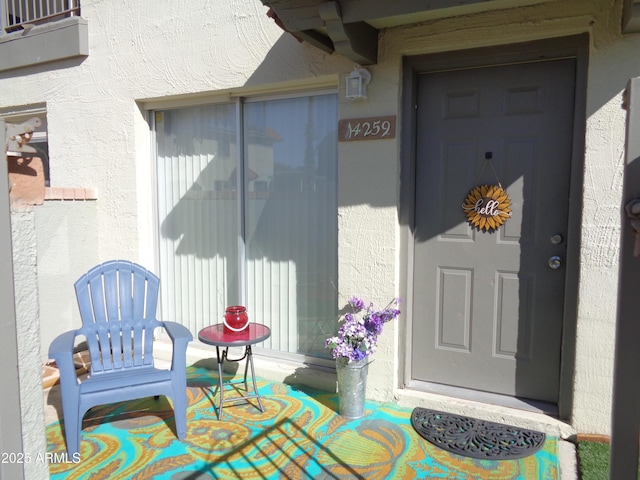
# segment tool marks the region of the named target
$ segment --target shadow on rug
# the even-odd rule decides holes
[[[166,399],[146,399],[96,407],[84,417],[79,463],[52,463],[49,468],[52,479],[236,479],[412,479],[417,478],[466,479],[559,479],[556,437],[547,437],[544,446],[533,455],[515,460],[479,460],[450,453],[436,447],[417,434],[411,424],[412,409],[367,401],[365,416],[357,420],[348,420],[337,414],[337,395],[310,389],[263,381],[257,382],[266,412],[261,414],[254,401],[225,406],[223,420],[217,420],[213,406],[213,385],[217,383],[217,373],[202,368],[188,367],[188,386],[187,437],[183,442],[176,439],[172,408]],[[48,450],[54,458],[64,458],[65,444],[60,424],[56,422],[47,427]]]

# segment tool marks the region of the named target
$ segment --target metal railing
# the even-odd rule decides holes
[[[64,18],[72,16],[80,15],[80,0],[0,0],[0,18],[2,29],[0,33],[9,33],[27,28],[30,25],[37,25],[54,21]]]

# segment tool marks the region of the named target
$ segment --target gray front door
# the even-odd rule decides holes
[[[560,60],[422,74],[418,81],[413,287],[411,379],[551,402],[558,401],[563,312],[570,171],[574,106],[575,60]],[[510,197],[513,214],[500,229],[491,233],[477,231],[468,224],[461,204],[474,186],[500,183]]]

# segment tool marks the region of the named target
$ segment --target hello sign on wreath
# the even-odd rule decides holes
[[[462,206],[463,210],[470,225],[475,228],[490,233],[500,228],[512,214],[511,209],[511,202],[507,193],[498,181],[497,185],[486,184],[474,187],[467,195]],[[485,159],[490,164],[495,175],[495,170],[491,164],[490,160],[492,156],[492,152],[486,152]]]
[[[487,232],[492,232],[500,228],[512,214],[510,208],[511,203],[507,193],[498,185],[486,185],[477,186],[468,193],[463,206],[467,219],[471,226]]]

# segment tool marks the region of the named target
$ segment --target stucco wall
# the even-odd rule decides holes
[[[44,430],[44,410],[43,406],[40,353],[40,324],[39,313],[40,307],[37,283],[37,251],[35,215],[31,207],[22,207],[18,209],[12,209],[11,216],[12,241],[13,249],[16,322],[22,427],[23,453],[31,458],[36,459],[47,451]],[[24,462],[25,478],[48,478],[48,467],[46,462]]]
[[[89,57],[21,71],[0,77],[0,108],[46,103],[52,186],[96,188],[99,200],[71,208],[66,202],[38,207],[38,269],[41,324],[54,322],[49,306],[61,312],[60,331],[77,325],[72,285],[79,272],[100,261],[116,257],[135,259],[153,267],[155,260],[154,190],[152,145],[145,107],[196,104],[243,94],[281,92],[300,87],[332,87],[340,90],[339,117],[345,118],[400,114],[402,56],[510,43],[590,32],[591,44],[587,100],[584,202],[574,405],[572,423],[579,432],[608,433],[617,274],[618,225],[625,112],[620,108],[622,91],[628,78],[640,75],[640,35],[620,36],[621,0],[560,0],[508,11],[493,11],[391,29],[380,34],[380,63],[370,68],[373,76],[366,102],[344,101],[342,81],[354,65],[335,55],[328,55],[283,33],[266,15],[266,9],[259,0],[191,0],[188,7],[173,1],[144,0],[137,2],[85,0],[82,4],[82,16],[89,21]],[[395,140],[339,143],[339,289],[343,299],[356,294],[380,303],[407,293],[400,290],[402,248],[397,214],[401,122]],[[403,317],[385,332],[370,371],[368,396],[380,400],[394,399],[403,383],[404,348]],[[43,332],[41,352],[46,352],[53,331]]]
[[[34,222],[36,230],[37,254],[37,287],[41,307],[39,312],[40,334],[40,358],[45,362],[48,358],[48,348],[53,339],[62,332],[80,327],[80,318],[75,298],[74,283],[79,276],[98,263],[98,254],[100,239],[97,225],[97,201],[48,201],[42,206],[34,207]]]
[[[600,431],[605,425],[609,431],[616,315],[620,232],[619,217],[621,198],[626,112],[621,108],[623,91],[628,80],[640,74],[640,62],[635,53],[639,45],[637,35],[634,42],[628,41],[615,45],[603,43],[594,47],[590,65],[590,85],[587,110],[588,114],[586,138],[584,199],[581,263],[582,271],[579,289],[579,305],[576,350],[575,397],[574,414],[576,427],[581,431]],[[610,63],[612,58],[618,58],[614,69]],[[636,65],[629,69],[629,61]]]

